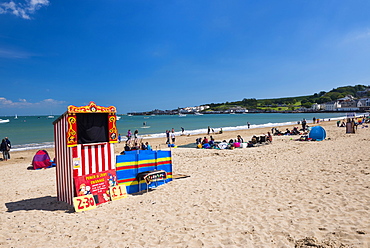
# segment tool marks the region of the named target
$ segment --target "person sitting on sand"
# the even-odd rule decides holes
[[[141,143],[141,150],[147,150],[147,146],[143,143]]]
[[[294,127],[292,131],[291,130],[291,134],[296,135],[300,134],[299,129],[298,131],[298,127]],[[307,127],[307,126],[306,125],[306,127]]]
[[[126,144],[124,148],[124,151],[131,151],[131,149],[127,141]]]
[[[205,136],[203,140],[201,143],[204,144],[208,143],[208,140]]]
[[[272,142],[272,136],[270,132],[268,132],[267,135],[267,141]]]
[[[243,138],[239,135],[237,137],[237,142],[242,143],[244,142]]]
[[[258,141],[256,136],[254,135],[251,140],[252,144],[257,144]]]
[[[286,127],[286,132],[283,134],[288,135],[292,134],[291,133],[291,131],[287,128]]]
[[[139,143],[135,143],[133,147],[132,146],[131,150],[140,150],[140,148],[138,144]]]

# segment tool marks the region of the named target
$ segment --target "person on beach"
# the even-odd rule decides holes
[[[315,124],[316,119],[317,118],[313,117],[313,124]]]
[[[208,130],[207,134],[209,135],[211,130],[210,126],[208,126]]]
[[[131,151],[131,149],[127,141],[124,148],[124,151]]]
[[[173,129],[171,133],[172,144],[175,144],[175,134]]]
[[[137,129],[134,131],[134,137],[136,141],[138,138],[138,133],[139,133]]]
[[[168,130],[166,130],[166,135],[167,141],[166,139],[166,144],[170,144],[170,131]]]
[[[146,147],[145,143],[141,143],[141,150],[147,150],[147,145]]]
[[[186,130],[182,127],[181,126],[182,134],[183,136],[184,134],[184,130]]]
[[[248,130],[250,128],[250,124],[251,123],[247,122]]]
[[[242,143],[244,142],[243,137],[242,139],[241,135],[237,135],[237,142]]]
[[[119,134],[118,137],[118,142],[121,143],[121,134]]]
[[[131,142],[132,133],[130,129],[129,129],[127,133],[127,142],[131,143],[129,142]]]
[[[305,131],[306,129],[306,125],[307,123],[305,119],[303,119],[302,124],[302,130]]]
[[[272,140],[272,136],[270,132],[268,132],[267,135],[267,139],[271,144]]]
[[[3,156],[3,160],[6,161],[8,160],[9,154],[8,150],[8,146],[5,139],[3,139],[0,146],[0,151],[2,152]]]
[[[8,155],[8,159],[10,159],[10,155],[11,143],[9,139],[7,138],[9,137],[5,137],[5,139],[7,146]]]
[[[145,143],[147,150],[152,150],[152,149],[149,143],[147,142]]]

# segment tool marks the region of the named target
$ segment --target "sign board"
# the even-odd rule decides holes
[[[89,195],[80,196],[76,197],[73,198],[73,204],[76,212],[78,212],[90,210],[96,208],[96,205],[95,200],[93,195],[89,194]]]
[[[120,199],[125,198],[129,195],[127,195],[126,186],[124,185],[116,185],[118,186],[111,187],[109,188],[110,192],[110,196],[112,201]]]
[[[162,170],[156,170],[154,171],[150,171],[139,173],[139,180],[144,179],[147,184],[151,184],[149,183],[160,180],[165,180],[167,177],[166,171]]]
[[[74,177],[77,196],[91,195],[90,194],[94,197],[96,205],[98,205],[110,201],[109,188],[117,185],[116,178],[116,170],[109,170],[101,172],[94,173],[82,176]]]

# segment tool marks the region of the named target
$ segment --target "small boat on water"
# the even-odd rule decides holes
[[[121,119],[121,116],[116,116],[116,119],[117,121]]]
[[[14,118],[14,119],[18,119],[17,113]]]
[[[54,115],[50,115],[46,117],[49,119],[51,119],[55,118]]]
[[[11,121],[8,119],[3,119],[5,120],[1,119],[0,118],[0,123],[7,123]]]
[[[204,115],[202,113],[196,112],[195,111],[194,115],[198,115],[199,116]]]
[[[179,117],[186,117],[186,114],[181,114],[180,112]]]

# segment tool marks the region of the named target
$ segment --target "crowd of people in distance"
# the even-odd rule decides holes
[[[209,140],[207,137],[201,138],[197,138],[196,141],[197,148],[214,149],[231,149],[243,147],[254,147],[258,145],[258,144],[262,144],[271,143],[272,141],[272,136],[270,132],[269,133],[258,136],[254,135],[248,142],[244,142],[244,139],[240,136],[242,135],[237,135],[236,139],[231,139],[228,141],[225,140],[221,141],[215,141],[215,140],[212,135],[211,137],[210,135]]]
[[[298,122],[299,125],[300,123],[302,127],[300,130],[299,127],[293,127],[291,130],[288,128],[287,127],[285,131],[280,131],[278,128],[274,127],[271,129],[271,133],[274,135],[302,135],[306,134],[310,127],[307,124],[307,122],[304,118],[303,120]],[[320,120],[314,117],[313,119],[313,123],[317,123],[315,122]]]
[[[120,154],[125,154],[125,151],[144,150],[152,150],[152,149],[149,143],[147,142],[144,143],[142,139],[143,138],[139,138],[138,133],[139,133],[137,129],[135,130],[133,136],[131,130],[129,129],[127,133],[127,138],[126,143],[124,149]],[[118,138],[118,142],[121,142],[121,137],[119,134]]]
[[[131,146],[129,142],[126,142],[125,147],[124,145],[124,150],[119,154],[122,154],[120,155],[125,154],[126,151],[144,150],[152,150],[151,145],[147,142],[145,142],[145,143],[141,141],[140,143],[135,143],[132,145]]]
[[[290,131],[287,127],[285,131],[281,131],[277,128],[273,128],[271,129],[271,133],[274,135],[301,135],[306,132],[301,129],[300,131],[298,128],[299,127],[293,127],[292,131],[291,129]],[[303,132],[303,133],[301,132],[302,130]]]

